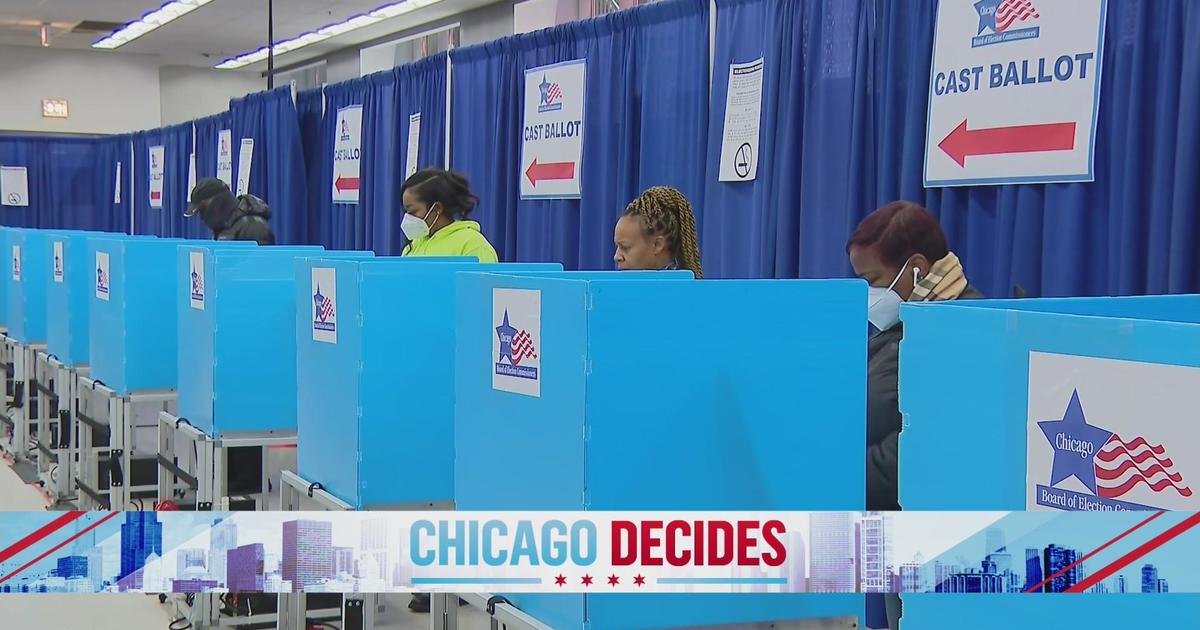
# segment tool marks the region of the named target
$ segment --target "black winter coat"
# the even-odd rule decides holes
[[[251,195],[237,196],[237,203],[226,217],[217,216],[208,224],[213,230],[215,240],[255,241],[260,245],[273,245],[276,239],[268,223],[270,207],[260,199]]]
[[[898,366],[900,342],[903,336],[902,323],[872,336],[868,344],[867,439],[867,511],[899,511],[898,492],[898,439],[902,424],[902,418],[898,405]],[[984,296],[975,288],[968,286],[958,299],[978,299]]]

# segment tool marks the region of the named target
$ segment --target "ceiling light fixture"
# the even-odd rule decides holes
[[[115,49],[140,37],[212,1],[210,0],[175,0],[164,4],[159,8],[146,14],[139,19],[129,23],[92,44],[93,48],[110,49]]]
[[[380,6],[367,13],[353,16],[341,22],[327,25],[315,31],[307,32],[293,38],[275,43],[272,50],[276,56],[352,31],[375,24],[383,20],[399,16],[436,3],[442,0],[406,0]],[[220,69],[235,69],[266,60],[270,51],[264,46],[256,50],[243,53],[237,56],[226,59],[214,67]]]

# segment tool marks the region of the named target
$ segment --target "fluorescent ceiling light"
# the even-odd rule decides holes
[[[406,0],[383,5],[365,14],[359,14],[337,23],[327,25],[315,31],[304,33],[296,37],[275,43],[272,50],[276,56],[374,24],[386,19],[396,17],[441,1],[442,0]],[[214,67],[220,69],[236,69],[265,60],[269,54],[266,46],[257,50],[248,52],[226,59]]]
[[[210,0],[175,0],[164,4],[159,8],[146,14],[139,19],[129,23],[92,44],[93,48],[114,49],[142,36],[212,1]]]

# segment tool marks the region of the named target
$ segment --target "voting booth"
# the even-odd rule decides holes
[[[4,297],[7,304],[7,350],[11,391],[3,421],[11,435],[8,449],[17,461],[33,458],[30,447],[46,448],[39,440],[40,418],[51,412],[49,408],[50,398],[42,395],[51,383],[37,379],[35,356],[45,348],[46,329],[47,286],[50,278],[50,258],[48,248],[47,231],[22,229],[9,231],[6,237],[11,260]]]
[[[454,413],[455,280],[463,270],[558,271],[561,264],[481,264],[467,258],[394,258],[374,260],[297,260],[296,304],[308,304],[296,310],[299,419],[298,470],[300,478],[323,485],[324,490],[355,509],[426,505],[450,507],[453,499]]]
[[[88,258],[92,280],[89,301],[89,377],[79,379],[79,399],[80,443],[91,443],[93,433],[108,434],[108,450],[99,452],[100,461],[80,463],[80,476],[76,479],[81,507],[139,508],[157,495],[157,437],[158,413],[176,411],[178,377],[178,312],[176,299],[181,280],[176,268],[178,247],[183,244],[204,246],[214,249],[255,247],[253,242],[213,241],[129,237],[91,236],[88,241]],[[109,485],[105,492],[100,485],[105,479]]]
[[[1200,295],[967,301],[932,304],[907,304],[901,309],[905,331],[900,353],[900,405],[905,425],[900,437],[899,499],[905,510],[1053,510],[1058,509],[1199,510],[1198,494],[1181,491],[1200,485],[1200,431],[1191,415],[1200,403]],[[1060,479],[1052,469],[1079,461],[1079,475]]]
[[[1087,594],[1083,596],[1038,596],[1021,593],[999,594],[961,594],[927,593],[903,595],[904,613],[901,623],[902,627],[923,630],[958,630],[967,627],[977,630],[1012,630],[1016,621],[1023,630],[1059,630],[1066,627],[1094,630],[1122,630],[1145,627],[1147,618],[1186,620],[1200,618],[1200,594],[1142,595],[1127,593]]]
[[[458,282],[455,413],[455,500],[459,510],[863,510],[865,502],[866,285],[859,281],[694,281],[688,272],[546,274],[528,277],[462,273]],[[724,596],[506,595],[525,613],[555,628],[660,628],[856,616],[863,618],[861,595],[790,595],[749,592]]]
[[[374,252],[327,252],[321,247],[223,248],[181,245],[177,253],[177,272],[181,280],[177,294],[179,353],[179,415],[160,413],[159,440],[160,467],[173,475],[159,475],[159,500],[177,497],[176,491],[197,503],[265,506],[266,479],[277,478],[280,470],[294,468],[297,412],[295,311],[308,309],[308,303],[296,305],[295,260],[313,257],[332,259],[369,259]]]

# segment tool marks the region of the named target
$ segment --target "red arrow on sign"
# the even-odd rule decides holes
[[[571,162],[551,163],[538,163],[536,157],[527,169],[525,174],[535,188],[539,181],[566,180],[574,179],[575,175],[575,163]]]
[[[1076,123],[1072,122],[1025,125],[968,130],[966,118],[942,140],[938,146],[961,167],[965,167],[965,161],[968,156],[1071,150],[1075,147]]]
[[[340,192],[348,190],[358,190],[359,186],[360,178],[356,177],[343,177],[339,176],[335,182],[335,188]]]
[[[151,200],[157,200],[161,199],[161,192],[151,192],[150,195]]]

